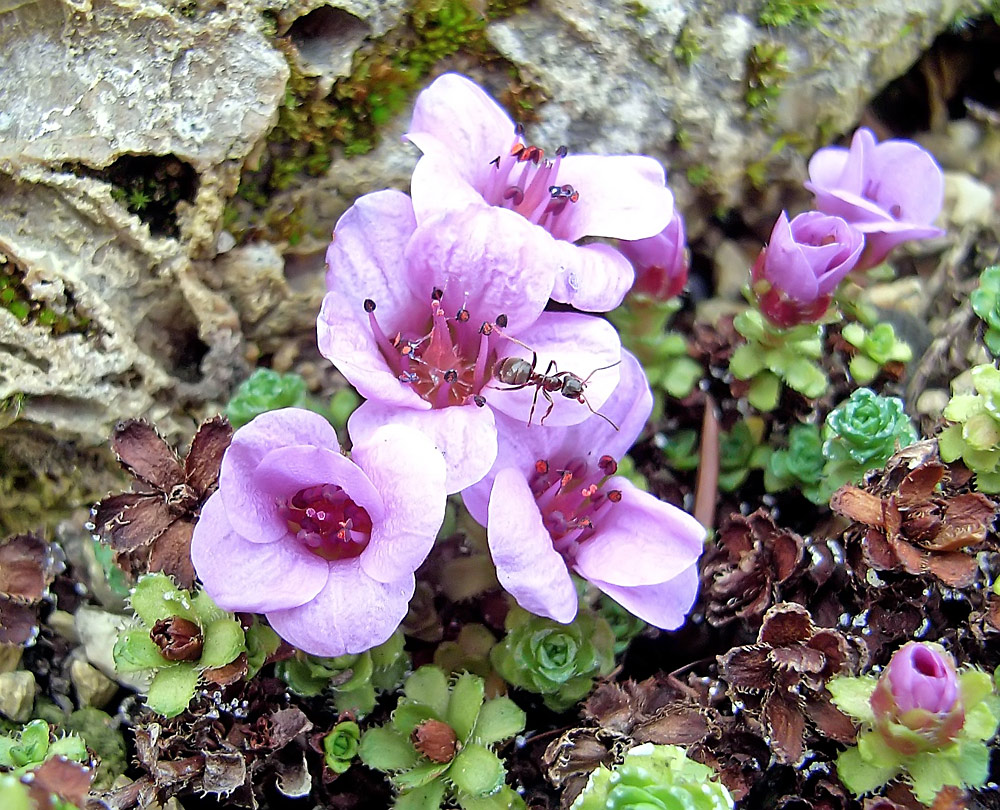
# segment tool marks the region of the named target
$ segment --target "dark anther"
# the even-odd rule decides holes
[[[413,372],[404,372],[399,375],[398,380],[399,378],[400,382],[413,384],[418,381],[417,375]]]
[[[486,405],[486,401],[484,397],[480,395],[473,395],[473,402],[479,407],[483,407]]]
[[[434,288],[431,296],[432,300],[436,301],[440,301],[443,297],[443,291],[439,288]]]
[[[480,329],[480,334],[488,336],[492,334],[493,328],[493,324],[488,322],[484,322]]]
[[[523,137],[525,129],[523,123],[515,123],[515,135],[518,137]]]
[[[535,462],[535,469],[538,474],[543,475],[547,474],[549,471],[549,462],[544,459],[540,459]]]
[[[613,475],[617,472],[618,466],[614,458],[609,455],[604,455],[599,458],[598,465],[599,469],[606,475]]]
[[[371,299],[364,299],[364,309],[367,313],[371,313],[375,311],[376,307],[375,302]]]
[[[524,197],[523,190],[515,186],[507,188],[504,192],[504,199],[509,200],[513,200],[515,205],[520,205]]]
[[[567,157],[568,152],[568,148],[564,145],[560,145],[556,151],[556,155],[561,158]]]
[[[505,314],[501,314],[496,317],[496,325],[502,328],[506,328],[508,324],[508,318]]]
[[[494,158],[494,159],[490,161],[490,165],[492,165],[496,168],[499,169],[501,159],[499,155]]]
[[[467,309],[463,308],[457,312],[456,316],[456,320],[460,323],[464,323],[468,322],[470,318],[470,314]]]
[[[619,490],[612,490],[607,493],[608,500],[614,503],[619,503],[622,499],[622,492]]]
[[[445,382],[451,384],[455,383],[458,379],[458,374],[457,370],[453,369],[449,369],[444,373],[443,377]]]

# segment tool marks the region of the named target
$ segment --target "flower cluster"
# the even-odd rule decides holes
[[[352,449],[348,460],[327,420],[298,406],[263,412],[238,429],[222,463],[218,489],[204,505],[191,547],[195,567],[207,591],[222,609],[262,613],[280,636],[305,653],[331,659],[359,654],[386,641],[400,624],[414,589],[414,572],[427,556],[445,517],[445,496],[460,492],[472,517],[485,526],[499,582],[529,612],[566,624],[577,615],[578,597],[571,573],[585,579],[640,619],[661,628],[678,628],[695,600],[704,530],[692,517],[644,492],[616,473],[623,456],[643,429],[653,404],[646,376],[609,321],[596,315],[616,307],[637,280],[644,295],[669,298],[683,288],[687,272],[683,227],[659,162],[644,156],[571,155],[563,146],[547,157],[479,86],[456,74],[444,74],[419,95],[406,139],[421,151],[408,194],[388,189],[363,196],[340,218],[327,254],[327,290],[317,324],[318,348],[365,399],[346,422]],[[284,402],[300,406],[305,401],[292,390]],[[240,411],[252,417],[256,398]]]
[[[751,272],[761,311],[778,327],[785,328],[822,318],[836,287],[851,271],[871,268],[883,261],[892,249],[907,240],[924,239],[943,234],[932,224],[942,208],[944,191],[943,173],[931,155],[913,142],[891,139],[878,144],[872,131],[863,127],[855,132],[849,149],[834,146],[818,150],[809,161],[809,178],[804,187],[814,194],[816,210],[805,212],[790,220],[783,211],[774,227],[768,245],[761,253]]]

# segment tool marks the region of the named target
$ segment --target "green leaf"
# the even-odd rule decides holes
[[[899,773],[899,767],[881,767],[865,762],[861,757],[856,747],[851,747],[840,753],[837,759],[837,774],[846,787],[858,796],[876,789],[885,784]]]
[[[952,397],[947,404],[943,412],[943,416],[947,419],[954,422],[964,422],[973,415],[983,411],[983,401],[978,395],[970,394],[957,394]]]
[[[764,369],[765,363],[761,346],[749,343],[738,346],[730,358],[729,369],[733,376],[741,380],[747,380],[752,378]]]
[[[909,778],[914,796],[922,803],[926,805],[931,805],[942,788],[947,785],[961,786],[962,780],[954,761],[947,761],[939,752],[916,755],[908,769]]]
[[[464,810],[522,810],[525,806],[525,802],[517,793],[505,784],[500,790],[491,795],[483,797],[475,797],[461,793],[457,796],[460,807]]]
[[[199,626],[204,627],[219,619],[227,617],[229,614],[216,605],[209,595],[203,590],[196,593],[193,597],[191,603],[197,617],[197,622]]]
[[[983,787],[989,778],[990,764],[990,747],[984,743],[960,739],[958,743],[958,754],[954,761],[954,765],[963,786],[975,789]]]
[[[841,333],[844,340],[853,346],[859,348],[864,344],[867,333],[863,326],[855,322],[851,322],[844,326]]]
[[[214,621],[204,629],[204,644],[199,664],[203,668],[221,667],[231,662],[246,650],[244,632],[239,622],[233,618],[222,618]]]
[[[773,372],[765,371],[754,376],[747,393],[747,397],[750,404],[759,411],[764,413],[772,411],[777,406],[781,392],[781,381]]]
[[[989,350],[995,357],[1000,355],[1000,330],[991,327],[986,330],[984,337],[984,341]]]
[[[474,732],[474,740],[487,746],[499,742],[515,735],[524,730],[526,723],[526,714],[510,698],[501,696],[488,701],[481,708]]]
[[[198,672],[194,665],[185,662],[157,671],[146,696],[146,703],[151,710],[165,717],[174,717],[185,710],[193,697],[197,688]]]
[[[376,703],[375,690],[371,683],[366,683],[356,689],[347,691],[338,690],[334,691],[334,704],[338,712],[343,713],[350,712],[360,717],[368,714],[373,711]]]
[[[140,578],[132,592],[130,603],[134,612],[149,629],[157,620],[177,616],[193,621],[197,620],[189,595],[177,588],[167,575],[161,573],[147,574]]]
[[[665,364],[664,372],[661,384],[664,389],[670,396],[680,399],[687,397],[694,389],[704,372],[702,366],[691,358],[687,357],[679,357]]]
[[[76,734],[69,734],[57,738],[49,744],[48,751],[48,756],[60,756],[74,761],[83,763],[87,761],[89,757],[85,740]]]
[[[1000,444],[1000,427],[990,414],[984,412],[970,416],[964,423],[962,433],[963,439],[973,448],[979,450],[990,450]]]
[[[861,385],[865,385],[875,379],[880,370],[879,364],[867,356],[858,354],[849,361],[849,368],[852,378]]]
[[[872,721],[874,716],[870,703],[871,696],[875,688],[877,682],[875,678],[867,677],[852,677],[842,676],[831,679],[827,685],[828,690],[832,696],[833,702],[840,710],[861,723]]]
[[[962,456],[965,446],[964,440],[962,438],[962,430],[960,424],[955,424],[944,429],[938,436],[938,447],[940,455],[943,461],[950,463],[958,459]]]
[[[447,676],[441,669],[433,666],[422,666],[411,675],[404,684],[404,693],[411,701],[430,707],[439,719],[443,719],[447,713],[449,697],[449,689]]]
[[[438,779],[422,787],[400,794],[393,805],[393,810],[439,810],[444,797],[445,785],[442,780]]]
[[[402,791],[423,787],[435,780],[449,769],[451,763],[428,762],[421,763],[406,771],[392,777],[393,784]]]
[[[163,657],[158,646],[152,641],[148,629],[144,627],[138,627],[125,630],[119,634],[113,649],[113,657],[116,670],[121,673],[127,673],[170,666],[171,662]]]
[[[361,740],[358,753],[363,763],[369,767],[384,772],[401,771],[414,766],[418,760],[418,756],[408,739],[390,727],[377,727],[367,730]]]
[[[443,716],[439,716],[427,705],[420,703],[411,703],[405,699],[401,699],[392,714],[391,720],[393,728],[401,734],[408,737],[416,726],[428,719],[434,719],[443,720]]]
[[[476,723],[477,718],[485,696],[485,687],[484,680],[478,676],[467,673],[460,674],[452,688],[447,711],[446,722],[452,727],[459,741],[464,741],[469,738]]]
[[[827,391],[829,382],[825,374],[819,366],[804,357],[798,356],[788,366],[785,380],[788,385],[808,398],[813,399],[820,397]]]
[[[965,703],[969,707],[966,711],[966,717],[961,734],[971,740],[989,740],[996,734],[998,726],[998,718],[987,702]]]
[[[281,640],[273,630],[256,619],[252,625],[245,631],[245,635],[248,658],[248,678],[254,677],[261,668],[268,657],[274,653],[280,645]]]
[[[367,652],[358,655],[351,669],[351,675],[348,680],[333,688],[336,690],[353,691],[361,687],[369,684],[374,670],[372,656]]]
[[[469,744],[453,760],[448,775],[458,789],[477,798],[488,795],[499,789],[505,779],[505,770],[502,762],[492,751],[478,744]]]

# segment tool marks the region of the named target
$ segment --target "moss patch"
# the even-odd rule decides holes
[[[514,108],[518,119],[527,120],[541,95],[519,81],[515,70],[491,47],[484,33],[489,20],[509,15],[525,4],[525,0],[506,0],[489,4],[485,17],[462,0],[418,0],[401,25],[361,47],[355,55],[350,75],[336,82],[328,95],[319,93],[319,79],[304,75],[292,57],[292,45],[288,37],[275,37],[276,46],[285,52],[291,72],[276,126],[268,135],[266,148],[256,167],[245,170],[236,197],[226,213],[224,223],[241,241],[255,236],[295,244],[306,234],[294,211],[285,211],[264,221],[260,214],[274,193],[287,190],[326,173],[337,154],[349,156],[367,153],[378,143],[381,128],[411,104],[413,96],[437,63],[456,54],[467,54],[479,65],[500,65],[511,72],[511,89],[504,101]],[[274,15],[265,18],[265,28],[274,31]]]
[[[25,283],[25,269],[0,252],[0,306],[12,314],[23,324],[33,324],[47,328],[54,336],[69,333],[88,333],[92,329],[90,318],[78,311],[72,296],[68,291],[61,296],[62,300],[57,302],[45,302],[33,299]]]

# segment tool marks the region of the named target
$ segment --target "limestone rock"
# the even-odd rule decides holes
[[[90,706],[100,709],[107,705],[117,692],[119,687],[117,683],[106,676],[97,669],[85,661],[78,658],[70,664],[70,678],[76,690],[78,702],[81,707]]]
[[[528,131],[533,140],[546,149],[566,143],[572,151],[652,154],[672,167],[705,167],[709,186],[726,204],[738,201],[746,184],[746,168],[765,159],[769,179],[801,179],[804,160],[791,146],[802,142],[806,151],[855,125],[866,102],[888,82],[904,73],[959,9],[981,9],[982,3],[950,0],[874,0],[862,4],[833,2],[816,23],[769,28],[757,24],[761,4],[744,0],[614,0],[598,3],[587,0],[544,0],[489,28],[489,37],[500,51],[542,86],[551,99],[539,109],[541,121]],[[761,75],[777,92],[766,108],[747,106],[747,88]],[[770,65],[765,58],[770,47],[785,49],[785,57]],[[685,193],[683,172],[675,172],[670,183]]]
[[[0,674],[0,715],[16,723],[24,723],[30,718],[34,700],[36,684],[33,673],[25,669]]]

